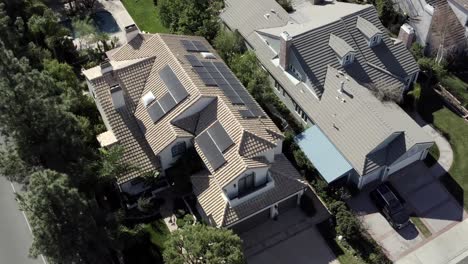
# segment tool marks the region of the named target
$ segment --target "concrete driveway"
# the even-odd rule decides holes
[[[423,237],[415,226],[411,225],[399,231],[394,230],[387,221],[378,211],[370,199],[369,194],[370,190],[364,190],[357,196],[349,200],[348,203],[353,210],[359,214],[364,225],[372,237],[381,245],[388,256],[391,260],[395,261],[409,254],[423,245],[431,242],[436,237],[442,234],[456,225],[466,218],[466,214],[463,209],[456,201],[454,197],[450,195],[438,179],[431,174],[429,168],[422,162],[416,162],[416,163],[396,173],[390,177],[390,181],[395,188],[406,202],[405,206],[408,213],[414,216],[418,216],[426,227],[431,231],[432,235],[429,237]]]
[[[273,264],[282,264],[286,263],[303,264],[316,263],[314,264],[329,263],[339,264],[333,253],[316,228],[316,224],[323,221],[329,217],[329,213],[315,196],[314,204],[317,211],[313,218],[308,217],[302,212],[300,208],[294,208],[280,214],[277,221],[270,220],[250,230],[240,234],[244,247],[244,253],[249,264],[262,264],[266,263]]]

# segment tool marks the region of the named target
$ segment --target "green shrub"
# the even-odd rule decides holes
[[[177,218],[176,223],[179,228],[182,228],[186,226],[187,225],[192,225],[194,222],[193,216],[191,214],[187,214],[181,218]]]
[[[346,210],[341,210],[343,211],[339,211],[336,215],[336,229],[337,233],[343,235],[347,240],[352,241],[356,241],[360,239],[362,230],[360,222],[358,220],[350,211]]]
[[[328,208],[333,215],[337,215],[338,212],[342,211],[346,211],[347,209],[346,204],[342,201],[337,201],[337,200],[328,204]]]
[[[315,215],[316,211],[316,210],[313,199],[309,196],[306,194],[305,194],[301,196],[300,203],[300,207],[308,217],[311,217]]]

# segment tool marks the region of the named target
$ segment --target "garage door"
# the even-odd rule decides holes
[[[238,234],[240,234],[249,230],[265,222],[269,219],[270,219],[270,210],[269,208],[265,210],[233,226],[231,229]]]
[[[280,215],[286,211],[290,209],[295,208],[297,205],[297,195],[294,196],[289,198],[279,203],[278,208],[279,213]]]
[[[411,156],[406,159],[391,166],[390,166],[387,174],[388,176],[405,167],[414,162],[418,160],[420,160],[422,152],[417,152],[417,153]]]

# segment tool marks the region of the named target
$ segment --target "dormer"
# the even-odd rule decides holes
[[[355,55],[356,53],[354,49],[344,40],[337,36],[333,34],[330,34],[329,43],[329,45],[333,50],[337,56],[340,63],[343,66],[350,64],[354,61]]]
[[[382,37],[382,32],[373,24],[367,20],[359,16],[356,23],[356,26],[363,35],[367,41],[369,47],[373,47],[381,43]]]

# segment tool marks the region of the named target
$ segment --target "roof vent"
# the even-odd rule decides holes
[[[276,11],[273,9],[269,10],[272,12],[270,13],[276,14]]]
[[[115,109],[123,108],[125,105],[124,95],[123,90],[118,83],[115,85],[111,86],[110,90],[112,102],[114,106]]]
[[[267,19],[269,19],[270,15],[269,13],[268,13],[263,16]]]
[[[110,59],[107,59],[100,64],[101,72],[103,74],[107,73],[113,70],[113,67],[109,60]]]
[[[145,94],[142,98],[142,102],[145,107],[149,107],[147,106],[150,105],[155,99],[155,98],[154,94],[150,91],[149,92]]]
[[[341,81],[340,84],[340,88],[338,90],[339,93],[342,94],[344,90],[344,81]]]

